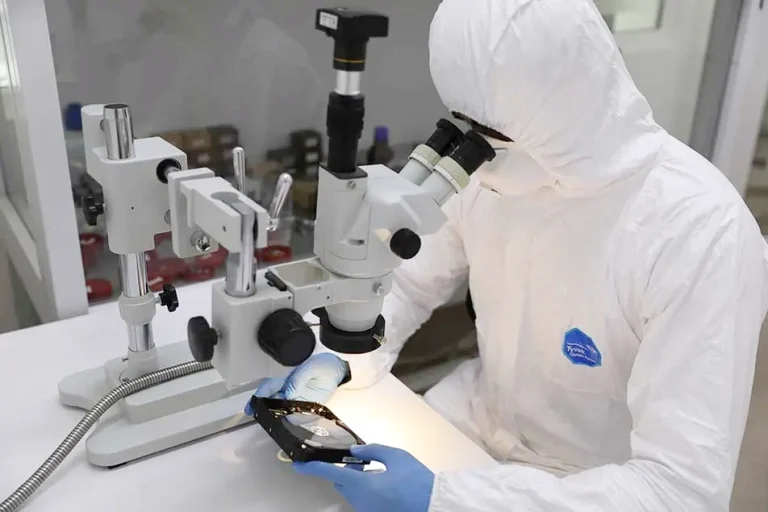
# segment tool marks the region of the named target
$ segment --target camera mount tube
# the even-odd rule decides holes
[[[361,83],[362,71],[356,71],[336,70],[336,86],[334,92],[340,95],[347,96],[355,96],[361,94]]]
[[[351,174],[356,172],[357,164],[358,142],[363,132],[365,110],[363,94],[348,96],[332,92],[329,97],[327,116],[327,130],[329,142],[328,161],[328,171],[339,174]]]
[[[109,104],[104,107],[102,127],[105,137],[107,156],[109,160],[126,160],[135,157],[133,126],[129,107],[124,104]],[[149,289],[145,256],[144,252],[120,254],[119,259],[120,278],[122,293],[129,298],[139,298],[151,293]],[[134,352],[145,352],[155,347],[152,335],[151,322],[137,325],[127,324],[129,343],[129,351]]]
[[[380,14],[362,11],[355,11],[344,8],[318,9],[316,16],[316,28],[334,39],[334,68],[337,72],[335,90],[330,93],[327,114],[327,131],[329,139],[328,164],[327,170],[336,174],[354,174],[357,170],[357,160],[358,144],[364,126],[365,104],[360,85],[362,73],[365,69],[367,46],[369,39],[387,37],[389,26],[389,18]]]

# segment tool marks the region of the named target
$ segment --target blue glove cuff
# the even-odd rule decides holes
[[[343,363],[346,369],[344,377],[340,383],[339,382],[339,386],[341,386],[348,383],[352,380],[352,375],[350,366],[348,362],[343,360]]]

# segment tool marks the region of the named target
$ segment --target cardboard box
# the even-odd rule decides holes
[[[278,162],[270,161],[260,163],[248,166],[246,174],[253,179],[264,180],[267,175],[281,171],[282,167]]]
[[[187,154],[189,168],[193,169],[194,168],[207,167],[213,169],[216,164],[221,164],[221,160],[217,157],[220,155],[213,151],[188,151]]]
[[[223,149],[218,149],[217,152],[219,156],[219,160],[225,165],[230,167],[234,170],[233,163],[233,148],[227,148]]]
[[[322,134],[316,130],[303,130],[295,131],[290,134],[291,146],[295,160],[294,167],[298,175],[303,176],[309,174],[316,174],[317,169],[324,157],[322,145]]]
[[[319,152],[309,152],[305,153],[304,157],[304,161],[307,166],[319,165],[322,157],[322,153],[318,151]]]
[[[290,133],[291,146],[295,153],[300,153],[310,151],[318,152],[321,151],[322,137],[320,131],[307,129],[308,130],[301,130],[295,131]]]
[[[291,148],[281,148],[283,149],[269,150],[267,153],[267,160],[277,162],[286,172],[291,172],[295,169],[296,161],[295,155]]]
[[[171,131],[162,133],[156,135],[177,148],[183,151],[184,149],[184,142],[183,133],[180,131]]]
[[[292,197],[295,207],[299,207],[304,212],[313,216],[316,214],[316,210],[318,191],[318,183],[316,179],[315,180],[295,179],[292,189]]]
[[[184,148],[187,151],[208,151],[214,148],[213,147],[211,135],[207,129],[196,129],[192,130],[187,130],[183,132]]]
[[[220,125],[214,126],[208,128],[213,147],[228,148],[233,148],[238,146],[239,142],[239,132],[233,125]]]

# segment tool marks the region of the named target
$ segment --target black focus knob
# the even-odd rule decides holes
[[[199,362],[208,362],[213,358],[214,348],[218,340],[218,334],[209,324],[207,320],[201,316],[191,318],[188,322],[188,327],[187,331],[189,347],[195,360]]]
[[[284,366],[296,366],[302,363],[313,354],[316,342],[314,334],[311,329],[299,314],[291,309],[280,309],[267,316],[261,324],[257,334],[260,347],[277,362]]]
[[[98,222],[98,216],[104,214],[104,207],[103,200],[96,196],[90,194],[83,197],[81,205],[86,222],[90,226],[96,226]]]
[[[399,257],[405,260],[411,259],[417,255],[421,247],[421,240],[418,234],[407,228],[403,228],[394,233],[390,241],[390,248],[393,253]]]
[[[170,284],[163,284],[163,291],[159,294],[160,302],[161,306],[166,307],[169,312],[173,312],[177,310],[179,306],[179,302],[177,293],[174,286]]]

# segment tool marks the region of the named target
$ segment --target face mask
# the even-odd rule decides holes
[[[489,140],[498,154],[494,160],[485,164],[475,173],[475,177],[479,179],[482,187],[499,195],[506,196],[522,195],[544,187],[554,185],[555,179],[546,172],[530,155],[514,143],[503,143],[493,140]]]

